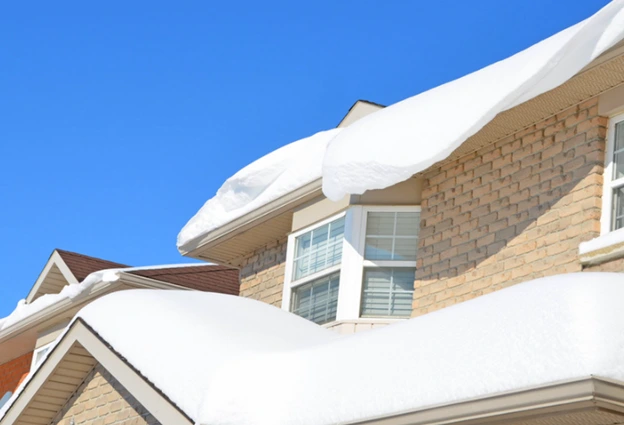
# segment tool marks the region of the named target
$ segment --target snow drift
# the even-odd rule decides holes
[[[290,144],[269,154],[241,170],[225,182],[214,197],[208,201],[180,232],[177,239],[179,248],[229,222],[317,179],[322,177],[324,194],[330,199],[337,200],[348,194],[361,194],[367,190],[384,188],[405,180],[448,156],[469,137],[476,133],[499,113],[531,99],[564,83],[601,54],[624,38],[624,0],[615,0],[591,17],[515,55],[459,79],[414,96],[364,117],[344,129],[327,131]]]
[[[216,196],[207,201],[201,209],[189,221],[179,233],[177,243],[178,249],[196,238],[206,234],[213,230],[320,178],[323,157],[327,144],[341,129],[334,129],[316,134],[289,144],[257,160],[241,170],[227,180],[218,191]]]
[[[624,0],[615,0],[591,17],[515,55],[461,78],[402,101],[361,119],[345,129],[332,140],[328,147],[323,164],[323,190],[328,199],[339,200],[346,194],[361,194],[367,190],[385,188],[402,181],[447,157],[468,138],[477,132],[498,114],[563,84],[601,54],[624,38]]]
[[[78,315],[194,420],[199,424],[318,425],[342,423],[551,383],[558,381],[594,376],[624,380],[624,310],[620,307],[624,294],[624,275],[612,273],[578,273],[545,278],[521,284],[433,313],[373,331],[347,336],[339,336],[289,313],[253,300],[219,294],[145,290],[122,291],[99,299],[83,309]]]

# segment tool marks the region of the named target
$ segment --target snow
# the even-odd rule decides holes
[[[607,233],[598,237],[585,242],[579,243],[579,254],[581,255],[606,248],[624,243],[624,229],[620,229]]]
[[[65,286],[58,294],[47,294],[40,297],[29,304],[23,299],[18,302],[16,307],[10,315],[0,320],[0,332],[37,313],[66,299],[77,299],[97,283],[102,282],[112,282],[119,279],[118,271],[123,269],[109,269],[92,273],[85,278],[82,282]]]
[[[220,294],[183,291],[139,290],[125,290],[105,296],[88,305],[78,314],[116,350],[161,390],[191,417],[199,417],[204,400],[212,407],[213,401],[206,399],[206,395],[220,390],[215,386],[222,380],[221,368],[243,357],[255,364],[257,369],[262,369],[264,365],[255,361],[253,357],[276,352],[295,352],[306,347],[322,344],[338,338],[337,334],[275,307],[250,299]]]
[[[588,19],[561,32],[511,57],[456,80],[402,101],[365,117],[346,128],[332,140],[328,147],[323,164],[323,191],[328,198],[338,200],[347,194],[360,194],[367,190],[385,188],[404,180],[447,157],[466,140],[500,113],[535,97],[564,83],[601,54],[624,38],[624,0],[615,0]]]
[[[591,17],[511,57],[456,80],[409,98],[364,117],[343,129],[323,132],[290,144],[269,154],[241,170],[226,181],[213,198],[209,200],[178,234],[178,248],[187,249],[190,242],[321,177],[325,196],[336,201],[348,194],[360,194],[368,190],[385,188],[405,180],[443,159],[500,113],[535,97],[564,83],[601,54],[624,38],[624,0],[615,0]]]
[[[593,376],[624,380],[624,364],[621,360],[624,343],[624,310],[620,307],[624,294],[624,275],[612,273],[578,273],[550,277],[520,284],[430,314],[372,331],[348,336],[340,336],[277,308],[249,299],[218,294],[144,290],[123,291],[106,296],[85,307],[79,314],[108,343],[199,424],[316,425],[343,423],[562,381]]]
[[[201,209],[189,221],[179,233],[177,244],[179,248],[223,225],[238,218],[320,178],[323,158],[327,144],[341,129],[334,129],[317,133],[312,136],[296,141],[274,151],[250,164],[225,181],[214,197],[207,201]]]
[[[16,307],[10,315],[4,318],[0,318],[0,332],[41,311],[66,299],[76,300],[88,292],[95,284],[102,282],[113,282],[119,280],[120,273],[138,271],[191,267],[214,266],[214,264],[208,263],[189,263],[187,264],[178,264],[158,265],[134,267],[111,269],[107,269],[91,273],[80,283],[67,285],[57,294],[47,294],[40,297],[30,303],[26,303],[25,298],[19,301]]]

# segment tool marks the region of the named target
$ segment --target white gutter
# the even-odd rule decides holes
[[[317,196],[322,196],[322,180],[318,179],[266,204],[261,207],[231,221],[228,223],[212,231],[199,236],[186,243],[178,248],[179,252],[185,256],[209,243],[214,242],[225,237],[229,238],[275,215],[285,211],[302,202]]]
[[[52,317],[63,313],[75,306],[84,303],[119,285],[122,282],[118,281],[101,281],[93,285],[90,289],[88,295],[72,299],[68,297],[60,300],[28,316],[5,329],[0,332],[0,344],[5,341],[16,336],[25,331],[43,322]]]

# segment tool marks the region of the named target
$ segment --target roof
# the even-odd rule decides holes
[[[582,72],[586,67],[624,39],[624,0],[616,0],[609,3],[591,17],[556,34],[508,58],[460,78],[411,97],[364,117],[335,136],[329,144],[323,160],[323,193],[335,202],[348,194],[361,194],[368,190],[385,188],[403,181],[445,159],[499,115],[555,89]],[[552,103],[545,109],[533,108],[544,119],[583,100],[582,96],[573,102],[554,109]],[[587,80],[584,89],[586,98],[600,94],[593,90],[597,87]],[[504,127],[510,126],[508,121],[500,130],[501,138],[509,134]],[[621,83],[621,76],[616,73],[615,85]]]
[[[254,300],[218,294],[181,291],[129,290],[105,296],[85,307],[78,315],[100,338],[196,423],[279,425],[326,425],[340,423],[375,423],[394,424],[448,422],[425,420],[431,412],[447,416],[463,405],[467,418],[477,413],[472,402],[484,400],[481,413],[493,412],[499,399],[523,409],[545,407],[547,398],[562,403],[559,390],[565,387],[570,401],[579,390],[595,409],[589,397],[596,397],[598,385],[617,386],[620,396],[624,393],[624,372],[620,353],[624,342],[624,314],[620,301],[624,295],[624,276],[617,273],[572,273],[519,284],[442,310],[370,332],[342,337],[285,311]],[[393,422],[376,421],[388,417],[400,418]],[[422,421],[409,420],[419,416]]]
[[[239,271],[230,267],[215,265],[204,265],[180,267],[145,269],[130,271],[128,273],[178,285],[184,287],[200,291],[208,291],[225,294],[238,295],[239,291]]]
[[[59,253],[59,254],[78,282],[83,281],[88,275],[97,271],[108,269],[126,268],[130,266],[122,264],[74,252],[58,249],[54,250]]]
[[[624,83],[624,49],[616,50],[617,56],[610,56],[624,39],[624,0],[617,0],[610,3],[592,17],[553,36],[511,57],[456,80],[416,95],[367,115],[331,134],[331,140],[324,140],[325,152],[307,152],[303,140],[296,142],[302,149],[295,152],[290,162],[278,157],[280,163],[294,164],[288,179],[290,185],[274,184],[276,180],[263,175],[270,166],[256,167],[251,164],[226,181],[216,196],[210,199],[181,231],[178,237],[178,249],[184,254],[199,258],[221,258],[203,253],[230,238],[229,233],[246,231],[250,222],[258,226],[265,217],[291,205],[293,195],[297,201],[303,197],[298,192],[310,185],[311,178],[299,179],[297,172],[304,173],[314,169],[315,182],[322,182],[323,195],[335,201],[370,190],[386,188],[405,180],[458,153],[467,154],[541,121],[584,100]],[[275,158],[278,150],[260,159],[266,164],[269,158]],[[303,167],[296,162],[302,157],[310,160]],[[245,208],[231,208],[237,202]],[[356,102],[356,105],[372,105],[365,102]],[[249,203],[248,195],[252,195],[254,203]],[[216,223],[214,217],[224,218]],[[315,184],[310,190],[319,189]]]

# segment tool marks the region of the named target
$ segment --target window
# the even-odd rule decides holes
[[[289,238],[289,245],[294,244],[294,254],[292,260],[292,269],[286,278],[291,289],[290,300],[290,311],[314,322],[320,324],[327,323],[336,319],[340,278],[340,268],[344,238],[345,222],[344,214],[343,216],[331,220]]]
[[[31,370],[32,370],[40,364],[43,360],[45,356],[51,348],[51,344],[47,344],[47,345],[41,347],[35,350],[33,354],[31,366]]]
[[[364,260],[361,306],[361,315],[365,317],[410,317],[411,311],[416,265],[416,258],[420,213],[415,211],[368,211],[366,215],[365,238],[363,254]]]
[[[604,178],[603,206],[602,221],[602,234],[607,233],[624,227],[624,114],[622,114],[611,118],[609,126],[608,137],[608,142]]]
[[[12,393],[11,391],[7,391],[0,399],[0,408],[1,408],[8,402],[12,395]]]
[[[292,234],[289,238],[282,304],[283,308],[319,324],[340,320],[354,320],[360,318],[372,318],[395,319],[410,317],[411,313],[416,266],[416,259],[420,221],[420,208],[415,206],[364,207],[352,205],[346,212]]]

